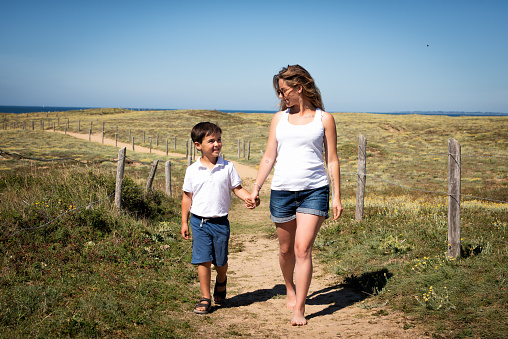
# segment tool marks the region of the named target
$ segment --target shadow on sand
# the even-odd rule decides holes
[[[309,305],[329,305],[324,309],[315,313],[307,315],[306,318],[308,319],[333,313],[352,304],[363,300],[369,296],[345,285],[335,285],[314,292],[308,296],[306,303]],[[270,289],[262,289],[244,293],[229,298],[220,308],[230,308],[250,305],[259,302],[264,302],[275,297],[285,298],[286,290],[285,285],[279,284]]]
[[[378,271],[367,272],[358,277],[353,275],[345,279],[346,284],[339,284],[321,289],[308,295],[306,302],[307,305],[322,305],[327,307],[318,312],[306,315],[307,320],[320,316],[329,315],[350,305],[367,299],[371,295],[376,293],[382,290],[391,276],[394,275],[387,271],[389,270],[383,269]],[[226,300],[222,307],[229,308],[243,306],[247,306],[257,302],[263,302],[276,297],[285,298],[286,290],[284,284],[279,284],[270,289],[261,289],[236,295]]]

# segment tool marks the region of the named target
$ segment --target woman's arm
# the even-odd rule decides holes
[[[333,194],[332,207],[334,216],[333,220],[336,220],[342,213],[343,209],[340,198],[340,167],[336,149],[337,145],[337,135],[335,122],[333,116],[329,113],[323,111],[323,124],[325,132],[324,142],[325,150],[325,158]]]
[[[269,135],[267,143],[266,151],[264,153],[260,163],[254,187],[253,187],[251,196],[254,200],[259,195],[259,191],[270,173],[275,163],[277,155],[277,150],[276,129],[277,125],[281,118],[283,112],[279,112],[274,115],[271,122]]]

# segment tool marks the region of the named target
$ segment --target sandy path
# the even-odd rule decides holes
[[[278,239],[269,239],[263,234],[248,235],[244,234],[232,234],[232,241],[243,244],[242,251],[230,254],[228,278],[228,301],[224,306],[205,316],[195,315],[190,309],[186,317],[204,317],[199,331],[194,337],[222,338],[226,337],[247,336],[254,338],[288,338],[293,337],[310,338],[426,338],[424,331],[401,313],[395,312],[385,305],[370,309],[358,306],[369,304],[367,295],[360,294],[337,283],[337,278],[323,273],[322,266],[315,261],[313,279],[310,287],[306,310],[308,325],[301,327],[294,327],[289,324],[293,312],[285,308],[285,291],[278,261]],[[254,180],[258,170],[232,161],[243,180]],[[231,219],[246,213],[242,206],[236,205],[231,212]],[[261,218],[269,219],[268,212],[262,213],[246,212],[261,222]],[[66,133],[77,138],[88,140],[88,134]],[[102,134],[93,134],[91,141],[102,143]],[[149,153],[151,149],[135,145],[135,151]],[[115,146],[115,140],[104,138],[104,144]],[[133,148],[130,144],[118,142],[118,147]],[[166,156],[165,152],[152,149],[152,153]],[[178,153],[169,153],[168,157],[185,157]],[[268,202],[264,201],[265,210]]]
[[[256,178],[257,170],[248,166],[239,163],[233,160],[227,159],[233,163],[241,178]],[[128,152],[132,150],[132,144],[122,142],[118,141],[115,146],[115,140],[114,139],[104,138],[104,145],[114,146],[121,148],[126,147]],[[68,132],[66,134],[73,137],[85,140],[89,140],[89,135],[80,133]],[[92,142],[102,143],[102,133],[95,133],[97,134],[92,134],[90,138]],[[146,153],[150,153],[150,149],[150,148],[135,145],[134,150],[137,152]],[[167,157],[175,157],[184,158],[186,155],[179,153],[173,153],[169,152]],[[156,149],[152,148],[151,153],[166,156],[166,152]],[[54,131],[58,133],[65,134],[65,132],[61,131]],[[45,131],[52,132],[52,130],[47,130]]]
[[[423,332],[402,314],[393,311],[386,307],[367,309],[358,307],[363,299],[368,304],[367,296],[338,285],[334,278],[323,273],[318,263],[315,263],[313,280],[310,289],[306,309],[308,325],[301,327],[294,327],[289,324],[293,312],[285,308],[285,288],[283,284],[278,261],[278,239],[271,239],[258,235],[237,235],[235,241],[242,241],[244,245],[243,251],[231,254],[228,289],[228,303],[223,307],[214,311],[209,317],[213,319],[213,325],[204,327],[200,335],[218,338],[237,333],[256,338],[289,338],[293,337],[314,338],[424,338]],[[409,329],[403,330],[408,325]]]

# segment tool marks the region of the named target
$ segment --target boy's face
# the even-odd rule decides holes
[[[204,137],[201,143],[195,142],[196,148],[201,151],[204,157],[209,157],[214,158],[218,157],[221,151],[222,147],[221,134],[209,134]]]

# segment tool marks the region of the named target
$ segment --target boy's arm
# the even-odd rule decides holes
[[[236,186],[238,187],[233,188],[233,191],[235,195],[246,203],[246,207],[250,209],[252,209],[259,205],[260,203],[259,197],[257,197],[254,202],[251,199],[251,194],[245,189],[240,185]]]
[[[182,219],[181,234],[184,239],[189,239],[189,230],[188,223],[191,205],[192,203],[192,193],[188,192],[184,192],[181,205],[182,207]]]

